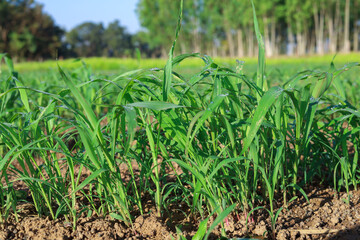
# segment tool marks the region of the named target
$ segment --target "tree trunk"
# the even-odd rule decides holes
[[[319,54],[316,49],[317,42],[316,33],[315,35],[315,30],[313,30],[309,36],[308,41],[307,39],[308,43],[308,53],[312,54],[315,53]]]
[[[6,49],[8,49],[8,33],[9,31],[5,28],[3,28],[0,26],[1,37],[3,41],[4,46],[2,47],[4,47],[3,52]]]
[[[243,37],[242,30],[239,28],[237,31],[237,54],[239,58],[244,57],[244,52],[243,41]]]
[[[315,26],[316,46],[316,53],[322,55],[324,54],[324,15],[325,15],[323,6],[320,6],[320,9],[319,9],[317,4],[314,4],[314,20]]]
[[[358,1],[355,1],[354,7],[355,11],[354,16],[354,22],[353,39],[353,51],[357,52],[359,49],[359,28],[358,24],[357,24],[359,20],[358,19],[358,12],[359,6]]]
[[[334,16],[332,16],[332,13],[328,12],[326,16],[328,25],[326,26],[328,26],[329,44],[329,49],[330,53],[335,53],[336,51],[336,44],[335,37],[336,35],[334,29]]]
[[[254,38],[253,33],[251,28],[247,28],[247,32],[246,36],[247,40],[247,48],[248,46],[247,52],[247,56],[252,57],[254,56]]]
[[[308,31],[304,31],[303,34],[303,42],[302,49],[303,55],[306,55],[308,53],[307,51],[309,44],[310,46],[310,41],[308,41],[309,33]],[[306,23],[303,23],[304,29],[308,29],[308,25],[307,27]]]
[[[271,50],[272,48],[273,55],[278,55],[278,51],[276,29],[276,24],[274,16],[273,18],[272,16],[270,36],[271,44],[270,44],[271,46]]]
[[[183,54],[187,52],[188,52],[186,47],[185,40],[184,41],[180,41],[180,45],[179,43],[181,52]]]
[[[304,35],[305,35],[304,32],[306,31],[301,31],[301,22],[299,21],[297,21],[297,32],[296,36],[297,42],[297,55],[305,55],[306,50],[306,39]]]
[[[225,24],[225,32],[228,45],[229,55],[229,56],[233,58],[234,56],[235,58],[235,46],[232,33],[231,31],[230,24],[228,21],[225,21],[224,26]]]
[[[287,46],[287,55],[291,55],[290,56],[294,55],[295,40],[294,37],[292,29],[290,24],[290,20],[288,20],[287,27],[287,37],[288,41]]]
[[[168,57],[168,54],[165,48],[166,47],[161,47],[161,58],[165,59],[166,58]]]
[[[357,52],[358,50],[359,52],[359,30],[358,26],[356,26],[354,27],[353,40],[354,43],[353,47],[353,51]]]
[[[217,57],[218,55],[218,49],[215,43],[214,42],[213,40],[211,46],[212,44],[212,57]]]
[[[266,17],[263,18],[264,26],[264,36],[265,52],[267,57],[271,57],[273,54],[270,41],[270,32],[269,27],[270,29],[270,24],[268,22],[268,18]]]
[[[193,46],[194,52],[198,53],[201,52],[201,47],[200,45],[201,41],[199,32],[196,27],[195,29],[194,27],[193,34]]]
[[[339,37],[338,36],[340,32],[341,27],[341,23],[340,6],[340,0],[337,0],[336,5],[336,9],[334,23],[334,39],[333,37],[334,45],[334,52],[337,52],[338,48],[338,41]]]
[[[220,56],[223,57],[227,57],[230,55],[228,55],[226,50],[227,50],[225,46],[223,44],[220,48]]]
[[[344,43],[343,52],[347,53],[350,52],[350,42],[349,38],[350,24],[350,0],[346,0],[345,4],[345,8],[344,25]]]

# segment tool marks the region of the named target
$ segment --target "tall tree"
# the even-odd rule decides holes
[[[325,16],[326,14],[326,21],[328,30],[329,50],[331,53],[335,53],[337,51],[338,41],[338,36],[340,32],[339,26],[340,24],[340,0],[329,0],[326,4],[326,6],[327,4]]]
[[[268,0],[257,0],[253,3],[257,4],[257,9],[256,7],[257,12],[262,18],[263,22],[264,36],[264,40],[265,48],[267,56],[272,56],[277,54],[277,49],[276,38],[277,34],[276,31],[276,27],[278,23],[278,21],[282,16],[282,11],[279,11],[280,1],[278,0],[266,1]]]
[[[0,2],[0,50],[9,52],[15,59],[32,59],[53,58],[57,56],[57,51],[62,45],[61,41],[64,31],[56,25],[51,17],[43,12],[43,6],[32,0],[4,0]]]
[[[160,47],[163,58],[167,56],[167,49],[171,44],[174,37],[174,33],[176,28],[179,10],[180,1],[156,0],[140,0],[137,6],[137,12],[141,26],[147,30],[148,39],[150,47]]]
[[[104,31],[102,38],[103,38],[103,43],[105,47],[103,55],[110,57],[119,57],[130,56],[131,54],[131,49],[133,48],[132,43],[132,38],[130,34],[126,31],[125,27],[121,26],[119,21],[115,20],[107,26],[107,27]]]
[[[359,27],[360,23],[359,15],[360,9],[360,0],[354,0],[354,7],[352,8],[353,12],[353,17],[354,15],[353,22],[353,51],[359,51],[359,37],[360,31]]]
[[[349,37],[350,27],[350,0],[345,0],[345,6],[344,23],[344,38],[343,52],[347,53],[350,52],[350,41]]]
[[[102,24],[98,24],[91,22],[85,22],[75,27],[71,31],[66,34],[66,39],[69,44],[71,49],[72,49],[76,52],[78,56],[87,57],[98,56],[102,56],[105,45],[102,37],[104,33],[104,28]]]
[[[305,55],[307,48],[307,38],[309,34],[310,34],[308,30],[311,24],[311,16],[312,18],[311,10],[313,6],[313,1],[308,0],[302,1],[304,0],[286,0],[286,12],[288,24],[293,29],[296,34],[296,47],[298,55]]]
[[[319,54],[324,54],[324,40],[325,20],[325,10],[326,10],[325,6],[326,2],[322,0],[319,0],[314,2],[313,7],[314,20],[316,40],[316,53]]]
[[[246,48],[252,52],[253,52],[254,32],[252,29],[253,24],[252,19],[252,12],[251,3],[248,1],[242,1],[232,0],[230,4],[230,16],[232,28],[235,33],[236,37],[237,53],[237,57],[244,57]],[[244,41],[251,42],[251,44],[246,44]]]

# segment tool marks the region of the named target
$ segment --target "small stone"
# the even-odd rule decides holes
[[[254,229],[253,233],[259,236],[263,236],[266,231],[267,231],[265,222],[264,221],[260,221],[260,223],[256,225],[255,229]]]
[[[333,225],[337,225],[335,224],[339,223],[339,218],[337,217],[332,217],[330,220]]]

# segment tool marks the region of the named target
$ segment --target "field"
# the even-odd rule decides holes
[[[0,192],[0,238],[8,239],[39,238],[86,239],[95,237],[101,239],[202,239],[231,238],[255,235],[273,239],[344,239],[346,234],[356,236],[359,226],[359,167],[358,160],[360,131],[359,110],[359,64],[350,60],[359,60],[359,54],[337,56],[332,63],[332,56],[289,59],[284,58],[269,60],[266,70],[263,45],[259,36],[259,59],[246,59],[245,63],[229,59],[212,59],[206,55],[188,54],[173,56],[173,47],[167,60],[148,60],[90,59],[53,62],[13,64],[8,54],[1,55],[7,64],[1,71],[0,120],[1,187]]]
[[[309,58],[308,63],[299,64],[298,60],[269,60],[266,75],[256,73],[256,65],[249,59],[249,66],[236,64],[235,60],[223,59],[216,60],[196,54],[175,57],[165,68],[153,68],[167,64],[165,60],[121,60],[93,59],[59,62],[60,69],[52,62],[19,64],[19,74],[14,70],[10,58],[4,55],[7,63],[1,74],[1,148],[1,221],[17,228],[16,220],[27,222],[26,212],[49,217],[45,220],[64,225],[57,234],[71,236],[75,239],[84,227],[84,219],[98,219],[118,224],[119,232],[104,234],[104,238],[113,236],[165,238],[163,234],[192,237],[217,236],[239,237],[249,234],[264,234],[269,237],[285,235],[277,225],[293,208],[296,202],[306,207],[321,193],[336,202],[335,207],[350,209],[357,205],[359,174],[358,159],[359,143],[359,69],[356,63],[344,65],[349,57],[339,55],[340,63],[323,62],[315,58]],[[158,233],[152,229],[144,236],[138,220],[148,215],[149,226],[161,229]],[[3,238],[20,236],[10,231]],[[334,225],[332,230],[340,230],[342,224]],[[38,218],[32,222],[45,221]]]

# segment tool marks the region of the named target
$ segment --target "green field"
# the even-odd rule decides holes
[[[149,199],[159,217],[175,213],[173,207],[184,206],[186,217],[200,216],[202,220],[194,239],[206,239],[214,228],[229,214],[251,214],[258,209],[266,209],[271,219],[271,237],[275,238],[278,213],[301,194],[307,200],[305,189],[310,185],[323,185],[346,191],[357,188],[359,181],[359,166],[358,161],[360,133],[359,94],[359,63],[350,63],[359,60],[359,54],[339,55],[332,64],[333,56],[269,59],[265,68],[264,47],[260,43],[258,59],[242,59],[240,63],[232,59],[215,59],[199,54],[186,54],[173,57],[173,47],[167,60],[119,59],[96,58],[76,60],[19,63],[14,66],[8,54],[1,55],[7,65],[2,65],[0,81],[0,152],[1,156],[0,221],[5,223],[11,214],[17,218],[19,204],[24,201],[31,202],[37,213],[54,219],[65,217],[75,230],[80,216],[109,216],[131,227],[136,216],[149,213],[145,205]],[[216,217],[211,226],[207,224],[211,215]],[[350,194],[344,201],[351,205]],[[282,207],[276,207],[274,202],[281,203]],[[258,42],[263,43],[258,31]]]
[[[316,180],[340,190],[356,188],[359,181],[358,153],[359,149],[359,71],[358,64],[350,64],[346,67],[336,64],[336,68],[330,68],[330,60],[323,61],[315,57],[309,58],[306,64],[297,59],[269,59],[268,74],[257,74],[253,60],[247,60],[244,67],[233,65],[234,60],[224,59],[212,60],[211,58],[194,54],[198,59],[184,59],[180,56],[173,59],[174,69],[169,64],[164,72],[165,60],[153,60],[85,59],[81,62],[71,60],[58,62],[62,69],[57,69],[56,62],[16,64],[13,70],[10,58],[5,57],[8,65],[1,73],[0,116],[1,187],[0,198],[1,203],[0,220],[5,222],[18,203],[25,200],[24,195],[13,187],[13,183],[20,182],[27,186],[34,206],[40,215],[47,215],[54,219],[63,216],[72,221],[74,229],[80,213],[107,215],[131,225],[134,212],[144,213],[143,195],[150,195],[159,216],[176,204],[184,204],[191,210],[190,215],[201,215],[206,222],[211,212],[221,219],[231,212],[248,212],[258,206],[267,206],[275,228],[276,212],[272,204],[276,193],[281,193],[284,207],[295,194],[305,194],[302,189]],[[356,55],[338,56],[337,61],[356,58]],[[91,172],[85,179],[82,172]],[[126,165],[126,171],[120,169],[120,165]],[[296,73],[310,68],[317,69]],[[182,171],[175,171],[177,165]]]
[[[294,73],[307,69],[322,68],[328,67],[334,57],[334,64],[343,65],[352,62],[358,62],[360,58],[360,53],[352,53],[350,54],[324,55],[322,56],[290,57],[285,56],[281,57],[271,58],[266,60],[267,68],[277,68],[288,71],[289,66]],[[94,71],[104,72],[109,71],[116,73],[123,71],[144,68],[146,69],[165,66],[167,59],[129,59],[103,58],[96,57],[83,59]],[[65,60],[51,61],[50,60],[42,62],[24,62],[16,64],[16,70],[21,73],[25,73],[39,71],[43,72],[57,70],[57,64],[66,69],[75,69],[82,66],[81,59],[70,59]],[[204,65],[202,60],[195,58],[188,59],[181,63],[181,67],[190,69],[195,68],[200,68]],[[214,61],[225,66],[235,66],[236,62],[236,59],[224,58],[215,58]],[[238,60],[245,62],[244,68],[251,68],[257,65],[257,58],[238,58]]]

